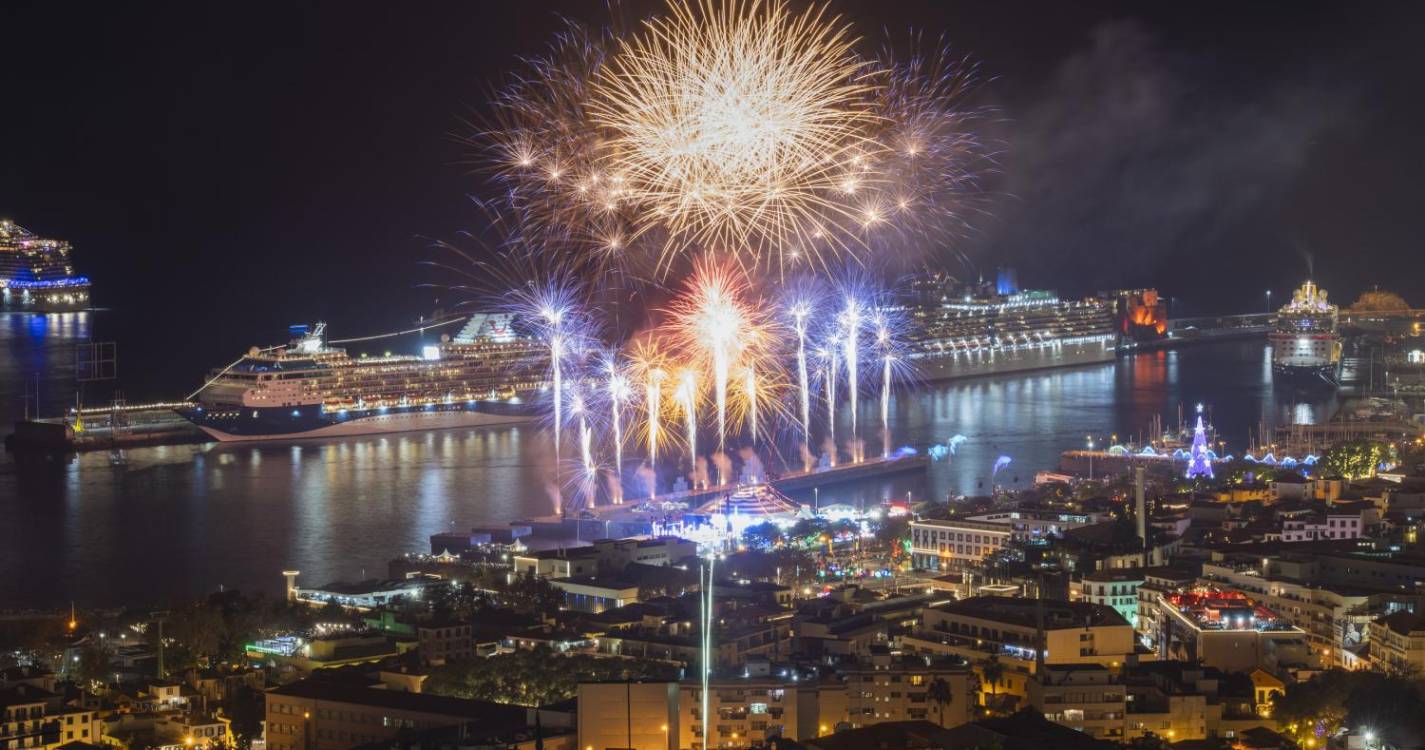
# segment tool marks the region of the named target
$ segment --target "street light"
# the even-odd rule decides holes
[[[1271,290],[1269,289],[1265,291],[1266,297],[1266,310],[1269,314],[1271,311]]]

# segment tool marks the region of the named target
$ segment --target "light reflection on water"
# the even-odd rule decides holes
[[[525,426],[476,431],[460,430],[289,443],[154,447],[128,450],[125,466],[113,466],[104,452],[65,458],[4,459],[0,472],[0,593],[0,602],[57,605],[74,598],[84,602],[148,601],[172,592],[200,593],[222,586],[277,592],[282,568],[300,568],[307,583],[384,575],[387,560],[400,553],[427,550],[429,534],[550,512],[551,500],[550,442],[545,434]],[[1061,450],[1082,446],[1086,435],[1134,437],[1159,413],[1169,426],[1176,422],[1178,405],[1206,402],[1234,450],[1263,419],[1270,424],[1323,420],[1332,403],[1274,392],[1269,372],[1263,374],[1263,344],[1246,341],[1143,354],[1105,365],[972,380],[896,393],[890,406],[894,444],[923,448],[961,433],[968,438],[952,459],[934,464],[925,478],[865,482],[821,491],[820,502],[870,503],[909,492],[918,497],[988,491],[994,461],[1003,454],[1013,460],[995,479],[1004,484],[1027,486],[1036,470],[1053,468]],[[866,445],[878,447],[879,405],[874,398],[863,400]],[[81,335],[82,321],[46,326],[60,338]],[[13,351],[15,322],[0,326]],[[35,353],[30,361],[57,361],[53,350]],[[29,324],[21,324],[22,337],[31,342]],[[14,575],[23,570],[45,571],[42,575]]]

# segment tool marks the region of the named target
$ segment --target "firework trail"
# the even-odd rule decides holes
[[[858,439],[858,414],[859,384],[858,380],[859,348],[859,332],[861,321],[860,301],[849,294],[846,299],[846,306],[842,317],[844,354],[847,374],[847,388],[850,406],[850,432],[852,444],[852,461],[859,460]]]
[[[795,330],[797,338],[797,367],[799,391],[800,421],[804,450],[810,451],[811,442],[810,431],[810,402],[806,348],[806,319],[810,312],[809,306],[802,302],[796,302],[790,310],[795,322]],[[808,460],[804,470],[810,470],[810,464]]]
[[[614,452],[614,465],[615,477],[612,487],[613,502],[622,503],[623,457],[624,438],[622,416],[624,405],[631,395],[631,391],[626,374],[621,371],[617,354],[606,354],[605,368],[608,374],[607,385],[607,395],[609,402]]]
[[[686,437],[690,462],[692,466],[691,473],[693,479],[692,486],[697,489],[698,483],[697,421],[696,410],[697,394],[696,377],[692,370],[685,370],[680,374],[677,396],[681,408],[684,414],[686,427]]]
[[[876,330],[876,339],[877,347],[881,354],[882,365],[881,384],[881,410],[882,456],[887,458],[890,454],[891,438],[889,426],[889,407],[891,390],[892,364],[895,358],[891,350],[891,336],[889,326],[885,314],[877,313],[873,320]]]
[[[835,430],[836,394],[836,384],[838,369],[838,341],[832,337],[822,355],[827,363],[824,370],[824,376],[826,392],[827,416],[827,441],[829,448],[829,462],[832,467],[836,465],[837,454]]]

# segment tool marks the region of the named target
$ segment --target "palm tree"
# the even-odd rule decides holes
[[[946,707],[954,698],[949,683],[942,677],[937,677],[928,685],[927,697],[939,706],[939,724],[944,729],[944,714]]]
[[[989,684],[992,698],[990,703],[994,703],[993,699],[996,694],[996,689],[998,684],[1002,679],[1004,675],[1005,669],[1004,665],[999,662],[997,655],[992,654],[980,663],[982,678]]]

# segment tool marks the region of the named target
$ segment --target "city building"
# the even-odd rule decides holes
[[[1373,668],[1390,672],[1418,674],[1425,671],[1425,617],[1403,610],[1375,620],[1370,626],[1370,661]]]
[[[1030,678],[1027,684],[1029,704],[1049,720],[1076,730],[1098,739],[1121,741],[1123,737],[1127,703],[1125,687],[1112,671],[1097,664],[1046,666],[1044,673]]]
[[[418,645],[417,647],[421,661],[426,664],[442,664],[448,661],[472,658],[475,654],[475,645],[472,626],[468,623],[441,619],[436,619],[416,624],[414,628]]]
[[[1385,548],[1365,547],[1319,542],[1309,548],[1260,555],[1244,553],[1216,553],[1213,560],[1202,563],[1202,578],[1215,586],[1245,593],[1303,631],[1325,664],[1343,666],[1367,642],[1367,630],[1374,619],[1398,610],[1425,611],[1425,598],[1416,586],[1416,580],[1425,580],[1425,560]]]
[[[837,669],[845,685],[847,713],[845,722],[852,729],[887,721],[926,720],[944,727],[952,727],[973,721],[977,708],[975,697],[979,691],[978,677],[970,668],[954,662],[928,663],[923,659],[893,659],[882,655],[853,667]],[[941,680],[949,691],[950,700],[943,704],[935,702],[932,687]]]
[[[639,585],[633,582],[609,576],[582,576],[551,578],[549,583],[564,593],[564,608],[580,612],[599,613],[608,609],[622,607],[637,602],[639,598]]]
[[[402,731],[418,731],[465,725],[487,730],[533,726],[533,708],[346,684],[333,681],[302,680],[266,692],[266,738],[268,750],[346,750],[362,745],[389,741]],[[560,712],[541,710],[540,723],[550,727],[569,724],[573,719]]]
[[[102,731],[95,710],[63,706],[60,696],[43,687],[25,682],[7,682],[0,689],[0,750],[53,750],[66,743],[77,742],[99,743]]]
[[[1082,580],[1082,592],[1083,600],[1093,604],[1112,607],[1132,625],[1136,627],[1138,619],[1138,591],[1145,581],[1143,568],[1128,568],[1126,569],[1107,569],[1085,574]]]
[[[1070,665],[1050,666],[1029,681],[1030,704],[1050,720],[1100,739],[1126,743],[1151,734],[1171,742],[1217,738],[1233,739],[1253,728],[1273,725],[1260,714],[1249,687],[1227,680],[1228,674],[1216,669],[1180,662],[1147,662],[1111,669],[1096,665]],[[1262,705],[1270,704],[1269,690]]]
[[[943,711],[944,727],[960,726],[974,719],[977,681],[973,672],[966,667],[885,657],[838,669],[837,678],[805,679],[792,671],[786,678],[760,674],[743,677],[716,677],[709,682],[710,748],[760,747],[776,736],[797,742],[886,722],[923,720],[939,726]],[[581,682],[578,692],[578,746],[582,748],[636,748],[640,750],[698,748],[702,743],[701,682]],[[939,679],[949,690],[950,700],[942,705],[932,697],[932,687]]]
[[[912,565],[918,570],[944,570],[980,560],[1014,541],[1033,541],[1061,535],[1070,529],[1101,522],[1107,518],[1100,514],[1077,514],[1043,510],[1016,510],[969,515],[946,519],[915,520],[910,524]]]
[[[401,655],[419,647],[416,639],[393,638],[377,632],[361,633],[337,633],[306,640],[293,636],[286,636],[259,640],[246,646],[247,657],[257,662],[279,667],[289,666],[307,674],[320,669],[328,669],[360,664],[376,664],[389,658]]]
[[[596,575],[602,571],[621,571],[630,563],[655,566],[671,566],[696,555],[696,543],[676,537],[603,539],[586,546],[545,550],[513,556],[513,569],[516,574],[530,574],[551,578],[573,578]]]
[[[1327,512],[1328,513],[1315,513],[1295,518],[1286,518],[1282,519],[1281,541],[1286,542],[1297,542],[1314,541],[1320,539],[1355,539],[1363,536],[1363,514]]]
[[[1240,591],[1200,588],[1188,591],[1160,594],[1155,618],[1156,630],[1151,637],[1160,658],[1198,663],[1227,671],[1249,672],[1260,667],[1272,672],[1296,666],[1311,666],[1319,660],[1314,659],[1305,633]]]
[[[982,697],[1006,695],[1027,696],[1027,679],[1035,672],[1040,600],[981,596],[926,608],[915,631],[900,638],[901,648],[910,653],[954,655],[967,661],[979,670],[988,657],[995,657],[1005,668],[1001,679],[993,684],[982,682]],[[1115,608],[1083,602],[1042,600],[1044,641],[1042,657],[1046,664],[1098,664],[1111,668],[1123,664],[1137,652],[1133,628]]]
[[[334,582],[321,587],[303,588],[290,584],[289,595],[295,601],[318,607],[333,603],[346,607],[361,610],[367,610],[399,604],[404,601],[422,599],[427,587],[440,581],[434,578],[420,577],[401,580],[370,580],[353,583]]]

